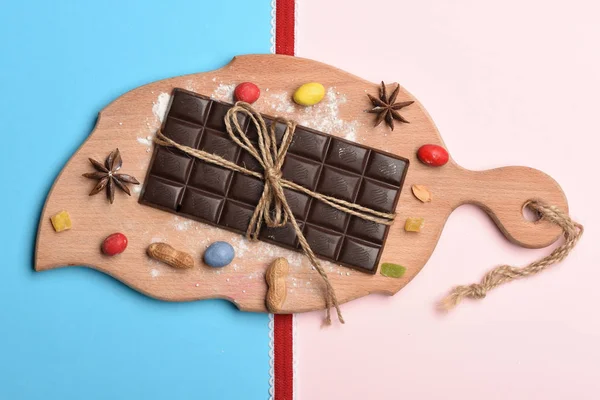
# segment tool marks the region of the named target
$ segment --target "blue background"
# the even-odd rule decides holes
[[[224,300],[187,303],[166,303],[147,298],[99,272],[83,268],[66,268],[37,274],[31,270],[38,217],[49,188],[65,162],[90,133],[99,110],[126,91],[152,81],[178,75],[214,69],[224,65],[236,54],[270,52],[270,0],[250,1],[97,0],[91,1],[0,1],[0,170],[2,174],[0,192],[0,400],[29,399],[260,399],[268,398],[268,316],[240,312]]]

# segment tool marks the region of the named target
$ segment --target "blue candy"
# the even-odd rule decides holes
[[[221,241],[217,241],[208,247],[204,254],[204,261],[208,266],[215,267],[223,267],[231,263],[235,255],[234,249],[229,243]]]

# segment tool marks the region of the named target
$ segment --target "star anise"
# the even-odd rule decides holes
[[[410,122],[400,115],[397,110],[399,110],[414,103],[414,101],[408,101],[395,103],[399,90],[399,84],[394,90],[391,95],[387,98],[386,86],[382,80],[379,96],[379,99],[369,94],[367,94],[374,107],[367,112],[377,114],[374,127],[378,125],[385,120],[386,123],[393,132],[394,128],[394,120],[406,123]]]
[[[99,181],[89,194],[89,196],[97,194],[106,188],[107,190],[107,197],[112,205],[114,198],[115,186],[116,186],[127,194],[131,195],[130,191],[126,184],[130,183],[135,185],[139,184],[135,177],[125,174],[120,174],[116,172],[122,167],[122,159],[118,148],[109,154],[105,161],[104,165],[96,160],[89,158],[89,160],[97,172],[87,173],[83,174],[84,177],[97,180]]]

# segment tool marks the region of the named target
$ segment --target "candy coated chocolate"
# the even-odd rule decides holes
[[[229,265],[232,261],[235,255],[235,251],[231,244],[221,241],[217,241],[208,247],[204,254],[204,261],[208,266],[218,268],[223,267]]]
[[[115,233],[108,236],[103,242],[101,247],[103,253],[109,256],[113,256],[122,253],[127,247],[128,243],[128,239],[124,234],[120,233]]]
[[[260,91],[259,87],[255,84],[250,82],[243,82],[238,85],[235,89],[234,94],[236,101],[241,101],[246,102],[251,104],[255,102],[260,96]]]
[[[443,147],[433,144],[427,144],[420,147],[417,153],[417,155],[420,161],[427,165],[437,167],[445,165],[448,162],[449,158],[448,152]]]
[[[297,104],[304,106],[311,106],[316,104],[320,102],[323,98],[325,94],[325,89],[323,85],[319,83],[315,82],[307,83],[302,85],[294,92],[293,99]]]

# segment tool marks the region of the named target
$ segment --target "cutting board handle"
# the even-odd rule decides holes
[[[459,168],[460,181],[463,188],[460,192],[460,199],[456,206],[463,204],[473,204],[477,205],[487,212],[507,238],[512,242],[527,248],[539,248],[548,246],[557,240],[561,234],[561,229],[556,225],[544,220],[531,221],[524,217],[524,209],[530,201],[536,200],[555,206],[568,213],[568,207],[567,200],[562,190],[556,181],[546,174],[533,168],[512,166],[482,171],[473,171]]]

